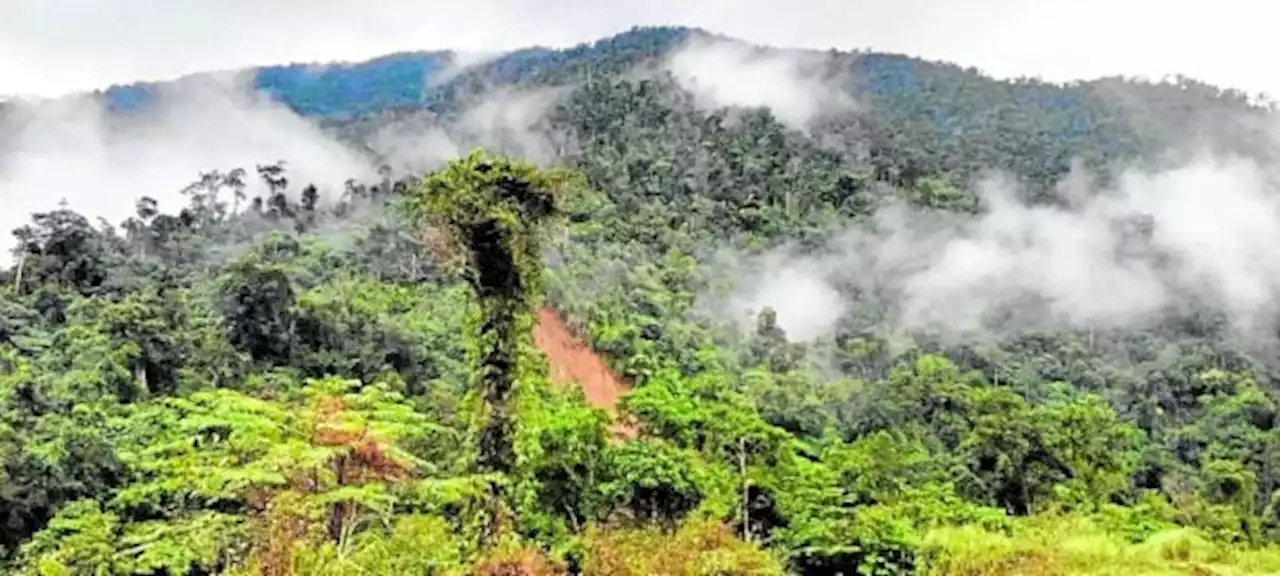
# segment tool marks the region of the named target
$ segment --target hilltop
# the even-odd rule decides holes
[[[641,28],[569,49],[531,48],[477,61],[450,52],[398,53],[366,62],[292,64],[111,88],[53,103],[11,103],[0,145],[0,182],[19,195],[81,199],[31,217],[0,280],[0,570],[17,574],[918,574],[1262,574],[1280,571],[1278,355],[1280,272],[1270,257],[1280,233],[1272,110],[1239,93],[1186,79],[1157,83],[1111,78],[1065,84],[995,80],[967,67],[894,54],[761,48],[692,28]],[[175,164],[210,166],[178,191],[152,187]],[[60,146],[86,142],[92,162],[58,165]]]
[[[712,46],[713,68],[764,63],[765,68],[786,59],[805,62],[807,77],[851,95],[862,113],[825,114],[806,134],[811,140],[832,143],[828,148],[884,174],[891,173],[908,185],[923,174],[946,173],[963,181],[995,166],[1047,186],[1065,175],[1075,160],[1095,169],[1131,164],[1137,159],[1158,162],[1206,148],[1258,157],[1269,154],[1270,135],[1262,128],[1271,106],[1260,106],[1244,93],[1178,77],[1161,83],[1108,77],[1062,85],[1033,80],[999,81],[959,65],[879,52],[794,51],[754,46],[693,28],[636,28],[619,35],[567,49],[530,48],[476,61],[448,51],[396,54],[356,63],[295,63],[226,73],[234,89],[263,95],[339,133],[357,132],[357,149],[382,125],[403,125],[416,118],[455,118],[495,93],[559,87],[582,93],[585,84],[619,75],[652,77],[688,45]],[[197,76],[169,83],[112,86],[94,95],[116,114],[137,113],[157,104],[174,86],[197,81]],[[777,87],[757,87],[738,104],[761,106],[779,115],[766,101]],[[710,81],[747,82],[746,78],[714,79]]]

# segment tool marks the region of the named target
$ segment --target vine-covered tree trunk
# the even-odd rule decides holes
[[[472,285],[483,311],[475,332],[476,385],[482,402],[476,472],[506,476],[515,471],[514,443],[515,425],[512,397],[522,370],[519,362],[522,339],[528,339],[542,272],[539,226],[557,214],[556,190],[562,181],[559,176],[542,172],[531,165],[488,156],[478,150],[428,178],[414,208],[418,208],[431,234],[445,231],[444,249],[437,253],[450,264]],[[502,481],[491,484],[490,515],[481,545],[491,544],[502,530],[507,509]]]
[[[515,261],[507,247],[510,243],[506,232],[498,222],[490,220],[473,227],[467,241],[478,269],[476,288],[483,312],[482,321],[477,334],[481,345],[480,388],[487,415],[480,431],[478,466],[484,472],[511,473],[514,459],[512,452],[513,425],[509,411],[509,405],[516,378],[515,366],[519,344],[519,315],[530,313],[531,306],[526,305],[527,296]]]

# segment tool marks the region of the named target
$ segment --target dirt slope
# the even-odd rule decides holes
[[[588,402],[592,405],[613,413],[621,396],[628,390],[628,384],[616,375],[590,347],[587,343],[575,336],[554,309],[544,307],[538,311],[538,322],[534,331],[535,344],[548,356],[550,378],[554,384],[565,386],[577,385],[583,388]]]

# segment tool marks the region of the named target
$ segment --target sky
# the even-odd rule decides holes
[[[1253,93],[1280,95],[1280,67],[1268,63],[1280,47],[1280,37],[1271,32],[1280,8],[1264,0],[1217,0],[1213,2],[1138,0],[546,0],[163,0],[0,0],[0,94],[49,96],[141,80],[161,80],[195,72],[284,63],[364,59],[396,51],[445,48],[472,51],[508,50],[532,45],[565,46],[606,36],[636,25],[687,24],[762,44],[829,49],[871,48],[973,65],[997,77],[1034,76],[1059,81],[1118,74],[1155,77],[1178,73]]]

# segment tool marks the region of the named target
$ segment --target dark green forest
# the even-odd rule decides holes
[[[702,30],[642,28],[577,48],[520,50],[435,83],[424,80],[448,64],[448,53],[406,54],[319,71],[301,64],[257,70],[255,85],[383,166],[379,178],[332,190],[295,179],[286,160],[193,174],[182,205],[162,205],[142,189],[127,222],[97,222],[70,205],[31,216],[0,279],[0,572],[19,575],[556,574],[1268,574],[1280,572],[1280,381],[1274,340],[1242,337],[1231,329],[1231,313],[1209,299],[1171,307],[1152,319],[1107,326],[996,321],[972,337],[899,324],[895,297],[852,282],[837,287],[846,306],[827,334],[789,339],[777,309],[756,309],[746,327],[714,311],[741,289],[741,271],[722,265],[726,252],[745,262],[783,247],[818,256],[849,230],[869,229],[886,210],[970,222],[989,208],[976,183],[990,169],[1011,175],[1021,202],[1041,207],[1071,203],[1059,183],[1083,167],[1104,186],[1128,167],[1165,167],[1202,149],[1271,162],[1266,124],[1273,112],[1237,92],[1183,79],[1159,83],[1115,78],[1069,84],[996,80],[960,66],[883,53],[819,53],[822,76],[859,102],[802,130],[784,125],[769,108],[708,108],[659,64]],[[554,309],[631,388],[616,407],[591,406],[581,388],[557,385],[532,335],[539,310]],[[470,135],[457,119],[498,89],[533,92],[555,88],[555,100],[522,134]],[[421,174],[396,170],[373,137],[386,129],[443,131],[476,150]],[[117,115],[143,114],[154,95],[137,84],[100,92]],[[527,158],[529,137],[553,152],[549,159]],[[1015,315],[1036,305],[1010,301],[999,312]],[[1261,323],[1274,339],[1275,317]]]

